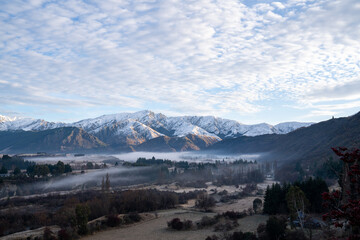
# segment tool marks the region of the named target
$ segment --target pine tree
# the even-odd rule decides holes
[[[106,176],[105,187],[106,191],[109,191],[110,189],[110,182],[109,175],[107,172]]]
[[[104,177],[102,178],[101,189],[103,191],[105,191],[105,182]]]

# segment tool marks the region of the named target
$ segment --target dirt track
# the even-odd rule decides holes
[[[132,225],[125,227],[116,228],[97,233],[93,235],[87,236],[81,239],[88,240],[109,240],[113,239],[130,240],[166,240],[170,239],[175,240],[185,240],[189,239],[204,240],[206,237],[215,234],[220,235],[223,233],[217,232],[213,232],[213,227],[210,227],[199,230],[180,231],[170,230],[167,227],[167,222],[176,217],[180,218],[181,220],[186,219],[192,220],[194,222],[199,220],[204,216],[212,216],[216,213],[207,213],[178,209],[170,210],[158,212],[158,218],[154,218]],[[248,231],[254,232],[259,224],[260,223],[265,223],[268,217],[263,215],[254,215],[238,220],[239,226],[236,231],[240,230],[245,232]]]

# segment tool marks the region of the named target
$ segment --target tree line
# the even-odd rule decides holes
[[[319,178],[310,178],[305,181],[291,183],[285,183],[281,185],[277,183],[267,187],[265,194],[264,203],[264,207],[263,212],[267,214],[273,215],[278,214],[289,214],[290,210],[288,206],[287,195],[291,189],[297,188],[303,192],[307,202],[309,203],[307,207],[307,211],[314,213],[320,213],[324,210],[322,206],[323,201],[322,198],[322,192],[329,192],[327,185],[325,181]]]

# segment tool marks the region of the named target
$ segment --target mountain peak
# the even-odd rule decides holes
[[[81,128],[99,138],[100,140],[110,144],[125,144],[136,145],[149,140],[160,136],[177,137],[184,137],[190,134],[202,137],[208,137],[218,141],[228,138],[233,138],[241,136],[254,136],[266,134],[285,134],[298,128],[311,125],[308,123],[284,123],[273,126],[265,123],[250,125],[242,124],[236,121],[212,116],[187,116],[169,117],[160,113],[155,113],[149,110],[145,110],[132,113],[127,112],[114,114],[104,115],[94,118],[86,119],[73,123],[56,123],[38,119],[25,118],[7,122],[8,118],[3,117],[0,123],[0,131],[24,130],[27,131],[40,131],[62,127],[76,127]]]
[[[0,123],[4,122],[8,122],[13,121],[17,119],[16,117],[12,117],[1,115],[0,116]]]

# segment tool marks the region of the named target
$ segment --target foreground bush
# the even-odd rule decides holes
[[[345,234],[349,235],[349,239],[360,239],[360,167],[360,149],[353,149],[351,150],[344,147],[340,147],[338,148],[332,148],[335,154],[339,157],[343,164],[342,174],[340,175],[339,182],[341,187],[341,191],[338,190],[331,193],[324,192],[322,196],[324,201],[324,205],[329,212],[323,215],[323,219],[330,221],[335,220],[333,224],[337,228],[350,229]]]
[[[197,223],[197,227],[200,228],[201,228],[214,225],[215,224],[218,222],[219,218],[213,217],[204,216],[200,221],[200,222]]]
[[[52,232],[50,228],[46,227],[45,228],[43,234],[43,239],[46,240],[56,240],[56,237],[55,237],[53,232]]]
[[[215,235],[211,236],[208,236],[205,240],[240,240],[256,240],[258,239],[254,233],[248,232],[243,233],[245,232],[238,231],[240,232],[234,232],[231,234],[226,234],[221,238]]]
[[[270,240],[276,240],[281,238],[284,236],[286,227],[286,219],[282,218],[280,218],[273,216],[269,216],[271,217],[267,220],[266,227],[266,233]]]
[[[239,219],[243,218],[247,216],[247,214],[244,209],[244,211],[243,212],[227,211],[221,214],[222,215],[218,214],[217,216],[219,217],[222,216],[229,219],[236,220],[234,219]]]
[[[107,223],[106,221],[107,226],[111,227],[115,227],[120,225],[122,223],[122,219],[117,216],[119,215],[115,214],[113,214],[108,216],[107,217]]]
[[[132,223],[141,221],[141,216],[137,213],[132,213],[124,215],[123,220],[125,224],[130,224]]]
[[[195,207],[202,209],[206,211],[210,211],[215,205],[215,199],[207,194],[206,193],[202,193],[198,195],[195,205]]]
[[[232,230],[237,227],[239,226],[239,225],[236,220],[234,221],[225,220],[225,222],[216,224],[214,228],[214,231],[217,232],[226,232]]]
[[[175,218],[173,219],[167,223],[168,227],[172,229],[180,231],[181,230],[188,230],[192,228],[193,226],[193,222],[190,220],[186,220],[182,221],[178,218]]]
[[[80,238],[75,234],[73,229],[69,227],[66,228],[62,228],[58,233],[58,239],[61,240],[70,240]]]

